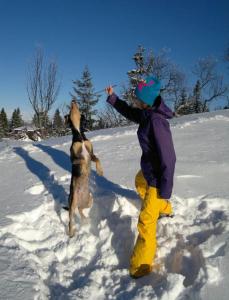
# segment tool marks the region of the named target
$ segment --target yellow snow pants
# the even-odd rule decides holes
[[[135,179],[135,183],[137,191],[139,195],[142,200],[142,205],[137,226],[138,230],[138,236],[130,261],[130,275],[136,278],[143,276],[147,274],[152,271],[152,266],[154,258],[156,251],[157,242],[156,241],[156,227],[158,218],[160,214],[171,214],[172,210],[171,203],[165,200],[159,196],[158,190],[154,187],[148,186],[146,181],[141,170],[137,174]]]

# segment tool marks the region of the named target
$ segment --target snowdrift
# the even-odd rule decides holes
[[[103,165],[105,176],[100,178],[93,169],[90,178],[90,185],[94,200],[94,206],[87,211],[88,219],[82,223],[78,214],[76,218],[77,234],[71,240],[67,235],[68,212],[61,208],[67,204],[70,180],[70,168],[69,149],[71,142],[71,137],[56,138],[41,142],[29,142],[4,140],[0,145],[0,185],[1,189],[0,234],[0,299],[162,299],[228,299],[229,285],[228,232],[229,198],[228,180],[229,176],[229,110],[205,114],[181,117],[170,121],[177,155],[177,162],[172,200],[175,215],[173,219],[163,218],[158,221],[158,248],[156,262],[158,266],[151,275],[137,280],[131,279],[128,274],[129,258],[137,235],[136,228],[140,203],[134,188],[134,177],[139,168],[140,152],[136,136],[137,127],[133,126],[96,131],[88,134]]]

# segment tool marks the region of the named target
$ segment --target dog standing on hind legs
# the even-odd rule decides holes
[[[71,146],[70,150],[70,154],[72,165],[71,183],[70,187],[69,202],[69,236],[73,237],[75,232],[74,223],[75,212],[77,207],[81,218],[85,218],[83,213],[83,209],[91,207],[93,203],[93,199],[91,194],[89,190],[89,178],[91,167],[91,161],[95,162],[97,174],[101,176],[103,175],[102,167],[98,158],[94,155],[92,143],[86,138],[82,130],[80,125],[81,117],[79,109],[77,104],[75,100],[72,100],[70,110],[70,114],[65,117],[65,122],[69,124],[72,130],[73,137]]]

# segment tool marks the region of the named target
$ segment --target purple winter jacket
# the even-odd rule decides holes
[[[119,99],[117,95],[113,93],[112,95],[107,97],[107,102],[111,104],[118,112],[128,119],[139,124],[139,127],[137,133],[142,152],[141,163],[141,169],[146,180],[149,186],[158,187],[160,196],[165,199],[169,199],[171,196],[173,185],[173,179],[175,167],[176,157],[171,134],[169,123],[166,119],[169,119],[173,117],[173,113],[164,103],[159,95],[159,103],[155,108],[143,110],[129,106],[126,102]]]

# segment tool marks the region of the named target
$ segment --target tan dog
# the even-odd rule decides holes
[[[81,117],[79,109],[77,104],[75,100],[72,100],[70,110],[70,114],[65,117],[65,122],[69,123],[72,130],[73,137],[72,144],[70,150],[71,159],[72,165],[72,171],[70,191],[69,200],[69,236],[72,238],[75,232],[74,225],[74,221],[75,211],[77,207],[81,217],[81,218],[85,218],[83,213],[83,209],[91,207],[93,203],[93,199],[91,194],[89,191],[89,178],[91,167],[91,161],[96,162],[96,170],[98,175],[103,176],[103,171],[99,159],[94,155],[93,150],[92,144],[85,136],[83,132],[81,134],[81,130],[80,121]]]

